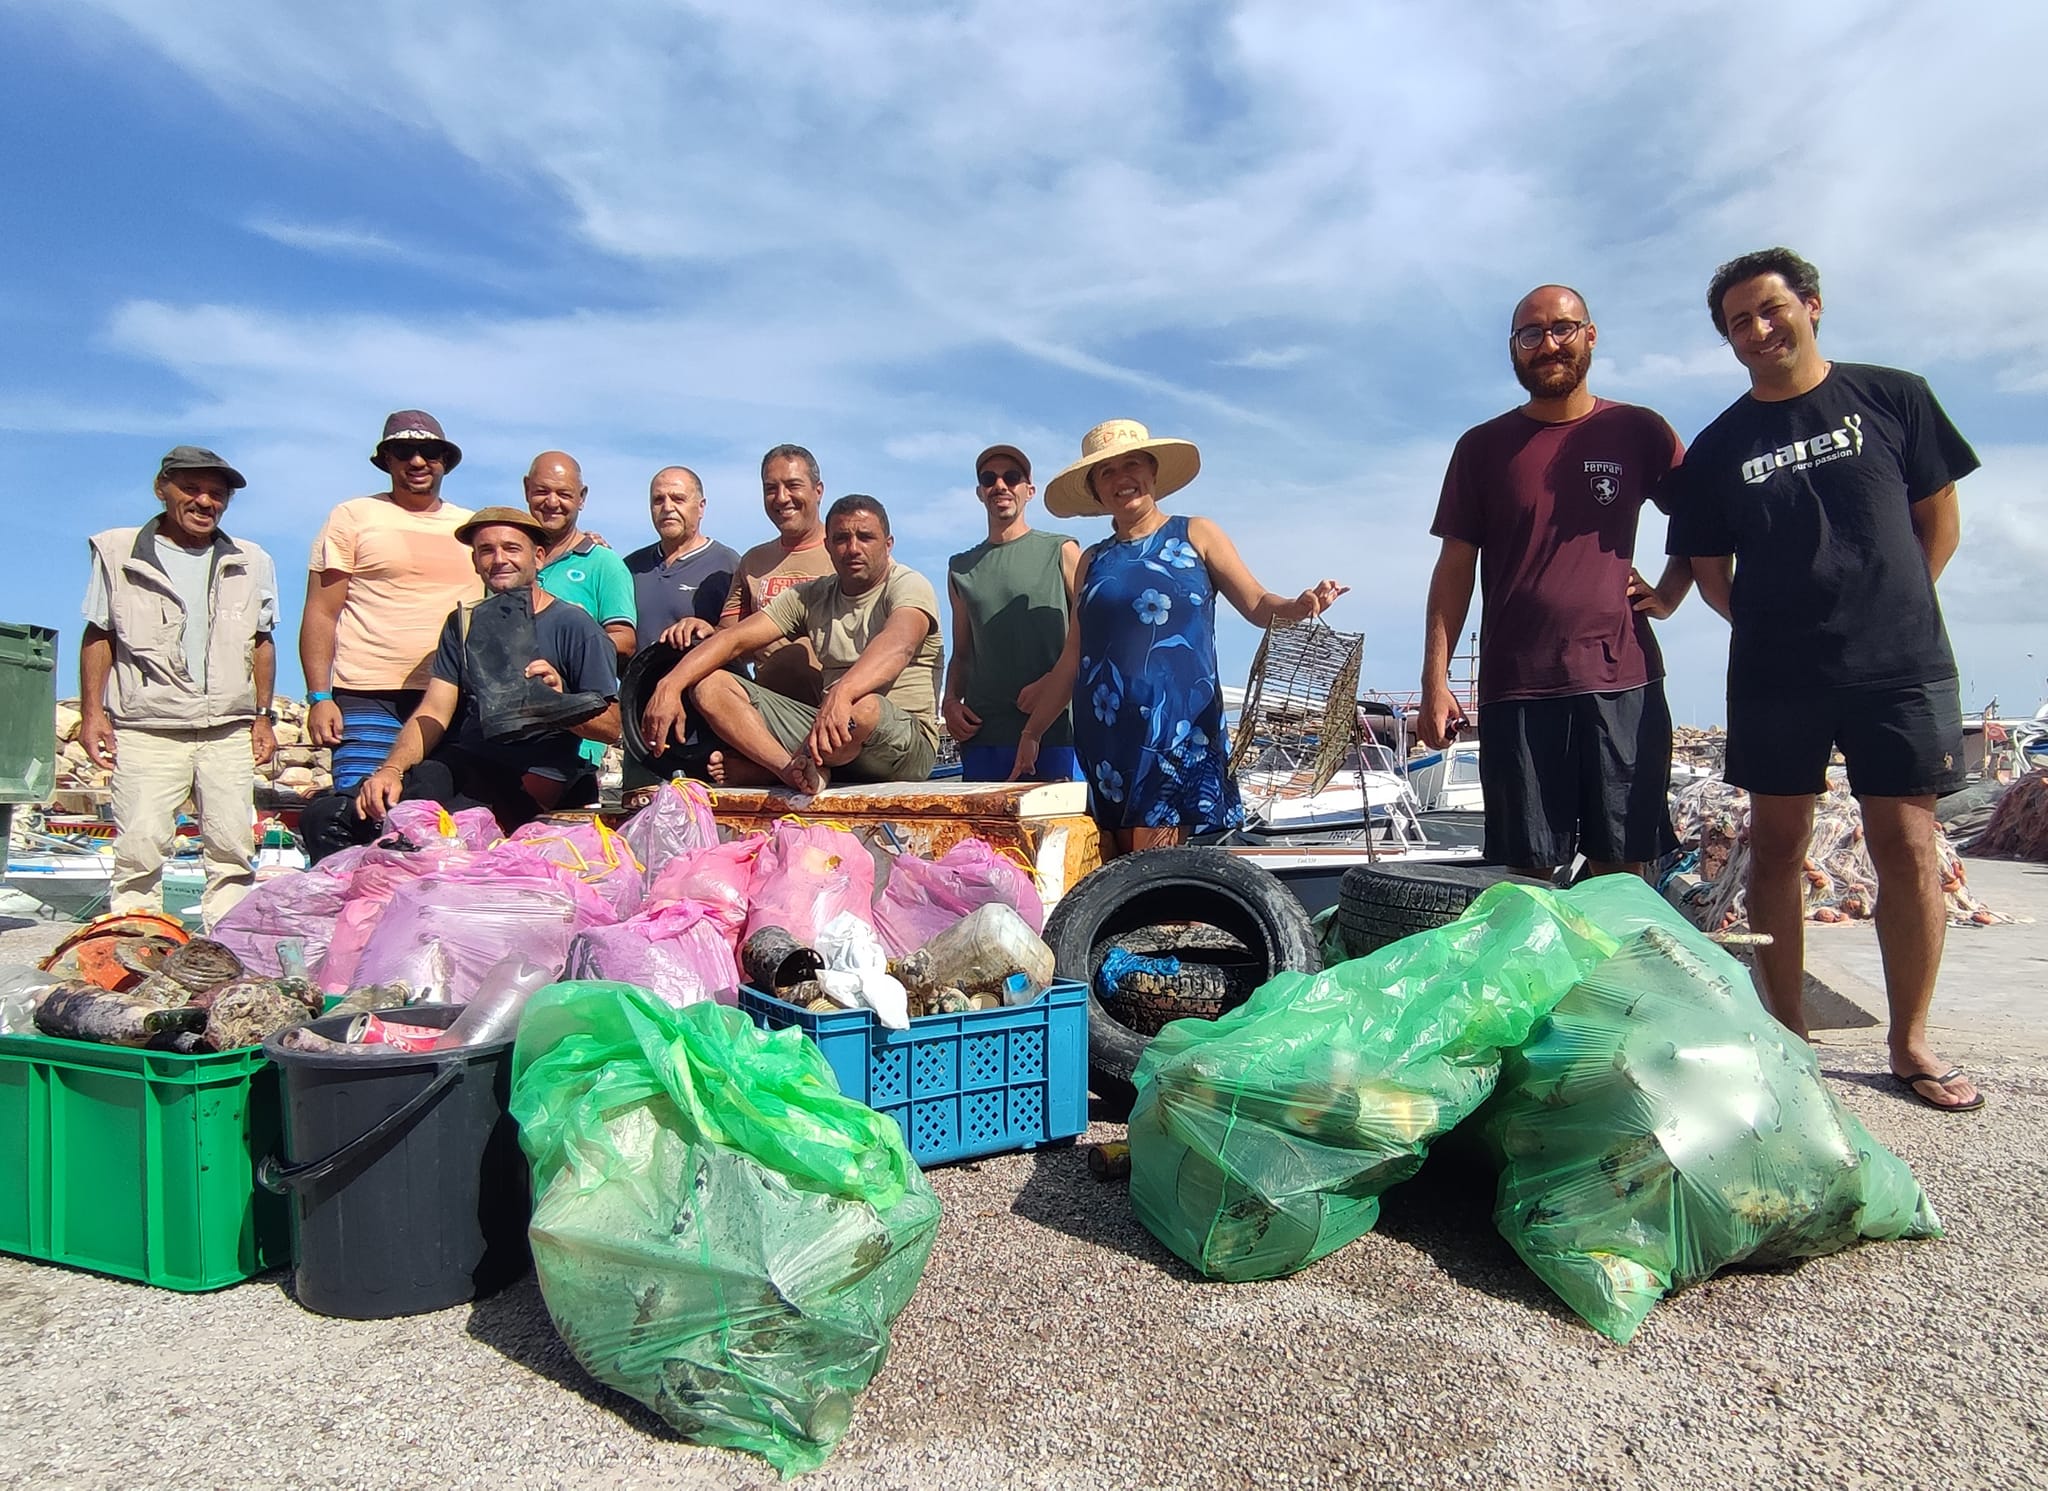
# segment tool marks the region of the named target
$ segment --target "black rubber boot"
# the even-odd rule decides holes
[[[471,606],[465,642],[465,686],[471,690],[483,736],[492,743],[518,742],[560,732],[600,714],[609,704],[604,695],[594,692],[560,693],[524,671],[540,656],[529,591],[522,589],[489,596]]]

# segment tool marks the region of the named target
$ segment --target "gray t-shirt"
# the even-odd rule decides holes
[[[198,690],[207,688],[207,657],[210,626],[210,588],[214,555],[212,544],[194,553],[158,535],[153,538],[154,554],[169,583],[182,602],[185,612],[183,651],[189,675]],[[93,565],[83,609],[86,624],[110,631],[109,579],[97,559]],[[253,574],[261,592],[259,632],[274,631],[278,616],[276,583],[268,561],[255,566]]]

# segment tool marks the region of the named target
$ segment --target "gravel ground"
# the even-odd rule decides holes
[[[2048,1429],[2048,1059],[1950,1041],[1993,1099],[1980,1115],[1939,1116],[1900,1099],[1886,1085],[1875,1031],[1837,1035],[1820,1053],[1833,1088],[1923,1179],[1949,1230],[1942,1242],[1873,1245],[1787,1269],[1724,1276],[1665,1303],[1626,1349],[1580,1325],[1520,1264],[1490,1226],[1490,1180],[1453,1152],[1389,1195],[1378,1231],[1289,1280],[1241,1286],[1200,1282],[1134,1222],[1121,1186],[1096,1183],[1077,1148],[932,1171],[946,1217],[928,1272],[838,1453],[806,1482],[827,1487],[1504,1485],[1518,1487],[2048,1486],[2040,1460]],[[590,1382],[556,1339],[531,1279],[477,1305],[398,1322],[331,1321],[300,1310],[282,1273],[208,1296],[186,1296],[23,1261],[0,1258],[0,1460],[12,1484],[71,1487],[656,1487],[768,1485],[775,1477],[762,1461],[681,1443],[640,1406]],[[0,934],[0,963],[49,937],[39,928]]]

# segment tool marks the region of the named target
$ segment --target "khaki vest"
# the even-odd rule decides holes
[[[148,729],[200,729],[253,720],[257,712],[252,668],[261,611],[261,594],[250,560],[262,550],[219,534],[215,540],[209,598],[208,687],[202,691],[190,676],[184,657],[185,606],[154,557],[155,521],[141,527],[106,530],[88,540],[108,576],[113,663],[107,704],[116,722]]]

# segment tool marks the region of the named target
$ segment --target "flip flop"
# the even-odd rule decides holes
[[[1954,1113],[1974,1111],[1985,1106],[1986,1098],[1980,1090],[1974,1100],[1966,1103],[1944,1103],[1933,1101],[1920,1092],[1915,1084],[1924,1081],[1946,1088],[1949,1083],[1965,1075],[1963,1069],[1955,1068],[1942,1075],[1923,1072],[1908,1074],[1891,1073],[1891,1079],[1922,1105],[1938,1111]]]

